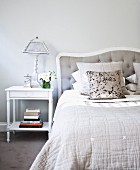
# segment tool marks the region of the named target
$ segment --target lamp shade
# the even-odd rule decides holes
[[[28,44],[23,51],[23,53],[36,54],[49,54],[49,51],[47,47],[44,42],[38,39],[38,37],[36,37],[36,38],[31,40]]]

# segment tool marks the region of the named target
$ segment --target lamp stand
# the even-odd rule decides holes
[[[31,86],[32,88],[36,88],[40,87],[40,85],[38,81],[38,55],[36,55],[34,61],[34,70],[32,74],[31,82]]]

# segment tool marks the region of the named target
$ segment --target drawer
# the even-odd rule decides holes
[[[49,92],[48,91],[46,92],[42,91],[44,92],[38,91],[34,92],[28,91],[12,91],[9,93],[9,97],[12,98],[49,98]]]

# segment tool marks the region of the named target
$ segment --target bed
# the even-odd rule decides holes
[[[54,121],[52,128],[51,135],[49,139],[43,147],[33,163],[30,170],[107,170],[119,170],[140,169],[140,96],[138,92],[137,95],[132,94],[134,93],[125,95],[125,98],[113,99],[89,100],[89,96],[81,94],[78,89],[73,89],[73,85],[75,82],[74,77],[71,75],[78,70],[77,64],[78,62],[87,63],[103,63],[122,62],[122,72],[125,79],[136,73],[136,70],[133,63],[140,63],[140,49],[116,47],[118,48],[113,48],[91,53],[61,53],[56,57],[57,68],[58,90],[58,94],[59,98],[55,112],[53,121]],[[137,74],[137,84],[139,84],[139,71]],[[137,86],[137,90],[139,90],[139,86]]]

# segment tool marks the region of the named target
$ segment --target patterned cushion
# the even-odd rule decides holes
[[[121,70],[120,75],[121,86],[124,94],[129,95],[129,94],[125,86],[124,79],[123,81],[122,66],[122,62],[111,62],[107,63],[109,62],[101,63],[87,63],[77,62],[77,66],[79,70],[81,81],[80,83],[82,84],[81,87],[82,87],[81,92],[83,94],[88,94],[89,90],[90,86],[89,88],[88,80],[86,75],[86,71],[90,71],[103,72],[110,72],[114,71]]]
[[[111,72],[103,72],[87,71],[86,73],[88,78],[90,89],[90,99],[112,99],[125,98],[125,97],[122,91],[120,77],[120,69],[119,71]]]

